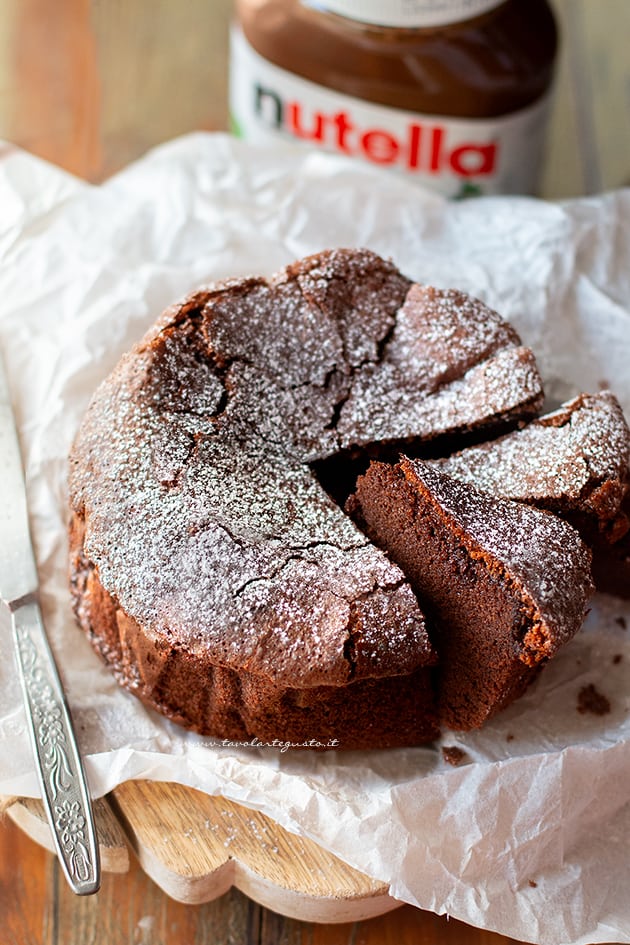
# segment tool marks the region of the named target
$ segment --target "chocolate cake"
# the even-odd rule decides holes
[[[493,498],[423,462],[404,458],[395,466],[374,462],[358,481],[355,495],[349,501],[349,511],[360,519],[366,533],[404,570],[426,614],[432,640],[440,656],[437,670],[440,718],[448,726],[462,731],[477,727],[521,694],[543,666],[581,626],[591,590],[590,553],[574,528],[558,517],[518,502]]]
[[[623,564],[629,553],[628,539],[630,502],[629,489],[630,433],[619,403],[609,390],[594,395],[582,394],[553,412],[533,421],[526,426],[491,442],[469,447],[435,463],[441,470],[488,493],[522,501],[560,514],[578,529],[593,553],[593,573],[599,589],[630,596],[630,570]]]
[[[340,748],[422,743],[435,737],[437,728],[431,668],[436,659],[420,608],[405,576],[325,493],[311,466],[333,455],[373,444],[421,441],[500,428],[535,416],[543,396],[534,358],[511,327],[486,306],[455,291],[441,291],[413,284],[393,266],[367,250],[336,250],[298,261],[272,277],[231,280],[206,287],[167,311],[97,390],[76,438],[71,457],[71,582],[77,619],[120,683],[166,716],[199,732],[232,739],[338,740]]]
[[[630,530],[626,530],[618,540],[608,540],[608,536],[601,537],[593,543],[593,561],[592,568],[593,576],[596,586],[599,591],[621,597],[630,600]],[[628,495],[621,508],[621,513],[625,518],[626,522],[630,521],[630,495]]]

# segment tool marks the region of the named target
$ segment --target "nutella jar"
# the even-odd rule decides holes
[[[234,133],[253,141],[292,139],[317,148],[352,156],[399,172],[450,197],[504,193],[534,194],[538,183],[557,47],[556,24],[547,0],[317,0],[236,0],[237,19],[231,35],[230,109]]]

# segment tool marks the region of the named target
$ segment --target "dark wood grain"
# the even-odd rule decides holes
[[[259,906],[234,889],[213,902],[199,906],[184,905],[169,898],[146,876],[133,859],[129,874],[104,874],[101,891],[95,896],[78,898],[68,890],[54,857],[25,836],[15,825],[6,818],[0,825],[0,915],[2,919],[1,945],[172,945],[339,945],[447,945],[516,945],[513,940],[406,906],[380,917],[355,923],[317,925],[283,917]]]
[[[0,6],[0,136],[90,181],[102,180],[159,143],[194,130],[221,130],[227,128],[227,95],[228,25],[232,8],[232,0],[118,0],[109,3],[92,0],[4,0]]]
[[[1,940],[8,945],[52,945],[56,940],[56,896],[49,894],[55,891],[58,880],[56,860],[51,854],[47,854],[8,820],[5,816],[0,824],[0,913],[2,924]]]

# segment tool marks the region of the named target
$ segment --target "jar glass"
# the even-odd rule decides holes
[[[426,118],[451,119],[442,129],[442,144],[448,157],[461,142],[490,144],[502,130],[502,120],[510,130],[518,116],[524,117],[523,130],[516,133],[521,150],[529,143],[519,160],[515,142],[510,159],[525,164],[539,163],[548,109],[544,108],[552,82],[558,42],[556,24],[547,0],[505,0],[471,18],[428,27],[395,27],[368,23],[299,0],[236,0],[238,26],[232,41],[232,112],[242,136],[256,138],[255,122],[246,117],[242,104],[245,96],[253,103],[256,85],[273,93],[268,75],[250,76],[254,86],[247,92],[238,74],[269,63],[275,79],[294,77],[298,85],[281,89],[278,96],[282,106],[300,98],[304,112],[310,108],[312,116],[301,124],[313,128],[315,109],[328,120],[339,114],[342,99],[332,99],[328,105],[315,93],[324,89],[355,103],[367,103],[376,109],[369,129],[365,124],[365,112],[357,127],[365,131],[384,128],[385,113],[404,115],[408,123],[415,115],[424,128],[425,148],[430,150],[433,130],[427,126]],[[512,189],[527,191],[534,190],[531,166],[519,187],[519,174],[509,170],[502,183],[490,186],[484,193]],[[409,141],[409,135],[389,130],[394,143],[382,136],[378,163],[387,164],[387,155]],[[310,142],[334,150],[334,132],[331,127],[328,136],[310,137]],[[307,102],[309,92],[316,96],[316,105]],[[248,51],[254,54],[249,66],[245,61]],[[424,171],[431,163],[427,152]],[[415,173],[426,183],[427,174]]]

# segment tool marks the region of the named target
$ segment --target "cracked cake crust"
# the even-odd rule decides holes
[[[536,419],[526,426],[491,442],[468,447],[446,458],[434,461],[434,465],[455,478],[467,482],[488,493],[526,502],[567,517],[579,530],[605,533],[612,543],[622,537],[629,526],[622,507],[630,486],[630,433],[620,406],[612,392],[606,390],[595,394],[581,394],[552,412]]]
[[[472,446],[432,464],[449,475],[492,495],[518,500],[560,515],[577,529],[593,554],[592,572],[598,590],[626,597],[630,595],[630,432],[619,403],[611,391],[605,390],[595,394],[581,394],[552,412],[533,421],[526,426],[488,443]]]
[[[419,606],[401,570],[370,542],[322,489],[309,464],[363,444],[411,441],[486,429],[532,416],[540,407],[542,391],[533,356],[510,327],[483,304],[459,294],[415,286],[392,265],[366,250],[336,250],[298,261],[271,278],[231,280],[208,287],[168,310],[97,391],[75,440],[70,465],[72,588],[78,620],[119,681],[160,711],[196,730],[225,737],[326,730],[326,717],[334,719],[341,747],[418,743],[436,736],[429,668],[436,660]],[[374,714],[374,699],[384,707]]]

